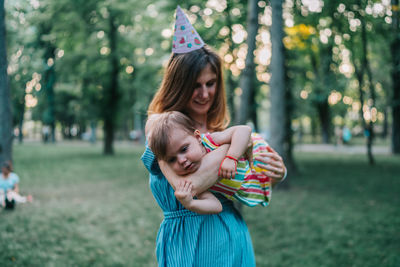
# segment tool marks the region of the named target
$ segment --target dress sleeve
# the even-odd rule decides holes
[[[219,144],[215,143],[210,134],[202,134],[201,136],[203,145],[206,149],[207,153],[216,149],[220,146]]]
[[[18,175],[16,173],[12,173],[12,180],[13,186],[16,184],[18,184],[20,180]]]
[[[142,161],[144,165],[148,170],[151,174],[156,175],[160,174],[161,172],[156,158],[154,154],[148,146],[146,143],[146,148],[141,158]]]

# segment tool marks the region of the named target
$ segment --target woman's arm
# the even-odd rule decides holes
[[[200,214],[214,214],[219,213],[223,210],[222,205],[218,199],[211,193],[207,191],[197,195],[197,199],[193,199],[191,192],[192,186],[191,182],[185,181],[180,181],[179,185],[175,191],[175,195],[176,197],[186,209],[187,209]]]
[[[224,158],[229,148],[229,145],[222,145],[215,150],[208,153],[202,158],[201,166],[199,168],[195,173],[182,177],[174,173],[167,164],[166,162],[162,161],[158,161],[160,168],[162,172],[172,187],[175,189],[178,187],[179,183],[183,179],[190,181],[192,184],[192,195],[197,195],[205,191],[210,187],[216,183],[218,179],[218,171],[220,164]]]

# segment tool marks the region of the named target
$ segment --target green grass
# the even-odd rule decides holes
[[[273,193],[271,206],[264,210],[259,208],[251,209],[246,209],[244,214],[252,235],[256,254],[257,266],[400,266],[400,157],[381,156],[377,157],[377,166],[372,167],[367,165],[365,155],[352,156],[319,154],[297,154],[296,158],[302,175],[290,181],[290,191],[277,190]]]
[[[162,213],[153,198],[148,186],[148,175],[139,159],[144,147],[132,145],[117,146],[115,157],[101,156],[101,147],[72,143],[55,145],[27,144],[14,146],[15,168],[21,179],[21,190],[23,194],[31,193],[35,198],[32,204],[21,204],[12,212],[0,211],[0,266],[155,266],[155,241],[158,227],[162,219]],[[243,208],[243,213],[251,233],[256,254],[257,266],[400,266],[400,157],[377,156],[377,165],[373,167],[368,166],[364,155],[337,155],[302,153],[295,156],[302,175],[290,180],[290,190],[275,190],[270,207]]]

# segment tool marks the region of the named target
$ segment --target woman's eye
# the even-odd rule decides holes
[[[212,87],[215,83],[215,81],[211,81],[213,82],[209,82],[205,85],[208,87]]]

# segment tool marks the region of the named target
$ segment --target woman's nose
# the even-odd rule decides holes
[[[202,85],[204,86],[201,86],[200,90],[200,94],[198,95],[202,96],[200,97],[204,99],[208,98],[209,93],[208,91],[208,87],[207,89],[206,85]]]

